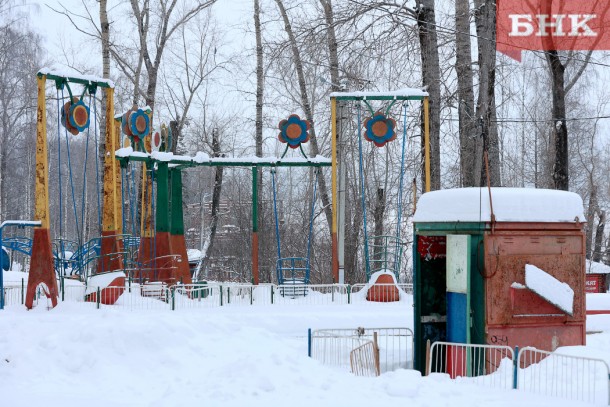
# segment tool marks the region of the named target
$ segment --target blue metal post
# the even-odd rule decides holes
[[[517,389],[518,387],[518,368],[519,370],[518,362],[519,348],[517,345],[515,348],[513,364],[513,389]]]
[[[312,351],[312,343],[311,328],[308,328],[308,357],[311,357]]]
[[[4,284],[3,277],[4,271],[0,263],[0,306],[0,310],[4,309]],[[4,225],[0,226],[0,262],[1,264],[2,263],[1,259],[4,254],[2,243],[2,230]]]
[[[8,220],[0,223],[0,259],[3,254],[2,243],[2,231],[5,226],[17,226],[21,228],[25,228],[26,226],[35,227],[41,227],[41,221],[28,221],[12,220]],[[0,266],[0,310],[4,309],[5,302],[4,289],[4,282],[3,275],[4,271]]]

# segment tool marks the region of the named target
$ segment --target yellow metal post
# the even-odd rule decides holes
[[[119,235],[123,233],[123,228],[122,197],[121,191],[122,187],[121,172],[119,160],[116,160],[115,151],[121,146],[120,137],[120,123],[113,121],[114,109],[112,109],[113,116],[107,116],[111,118],[107,121],[107,125],[113,127],[113,135],[112,133],[113,141],[112,151],[114,180],[114,200],[115,210],[114,217],[115,227]]]
[[[110,88],[106,90],[107,94],[106,117],[106,125],[104,138],[106,151],[104,158],[104,173],[103,196],[102,232],[112,232],[116,233],[117,229],[116,198],[116,171],[115,166],[116,160],[114,154],[115,149],[114,132],[114,89]]]
[[[47,146],[46,121],[45,91],[46,79],[46,75],[39,75],[37,78],[37,125],[36,129],[37,133],[36,146],[36,168],[35,191],[35,220],[41,221],[41,228],[48,230],[50,228],[49,211],[48,186],[48,169]]]
[[[429,97],[427,96],[423,98],[424,120],[424,132],[425,154],[425,192],[430,192],[430,147],[429,124]]]
[[[332,181],[332,228],[331,232],[332,252],[332,264],[333,282],[338,284],[339,280],[338,246],[338,237],[337,233],[338,229],[337,196],[337,178],[338,174],[337,157],[337,114],[336,99],[331,97],[331,138],[332,160],[331,183]]]

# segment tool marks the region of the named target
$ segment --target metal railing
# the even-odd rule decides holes
[[[603,360],[578,356],[573,356],[539,350],[532,347],[526,347],[519,350],[517,360],[517,388],[523,391],[573,400],[606,405],[610,404],[609,368],[607,363]]]
[[[105,288],[106,296],[116,296],[120,298],[114,305],[130,309],[157,309],[161,308],[178,309],[189,309],[225,306],[255,306],[284,305],[319,306],[357,304],[367,303],[365,285],[320,284],[316,285],[283,285],[265,284],[255,285],[231,283],[194,283],[189,285],[177,284],[162,288],[165,292],[157,292],[160,288],[156,286],[147,286],[145,281],[129,276],[126,280],[125,287]],[[84,296],[93,293],[89,290],[85,294],[85,286],[77,280],[61,277],[58,282],[60,301],[85,301]],[[13,283],[5,288],[6,305],[19,305],[23,303],[27,283],[24,279],[21,283]],[[411,285],[398,285],[402,291],[410,289]],[[395,287],[392,283],[387,287]]]
[[[327,365],[350,368],[350,352],[356,348],[374,339],[375,332],[377,335],[377,344],[379,351],[379,365],[381,373],[402,368],[407,369],[413,367],[413,332],[408,328],[360,328],[354,329],[322,329],[309,332],[309,356]]]
[[[379,358],[379,350],[374,341],[369,341],[352,350],[350,353],[350,364],[352,373],[358,376],[367,376],[372,377],[380,375]]]
[[[447,342],[434,342],[431,347],[427,373],[448,373],[452,379],[459,377],[469,381],[489,387],[509,389],[513,388],[513,368],[514,352],[509,346],[503,346],[453,343]]]

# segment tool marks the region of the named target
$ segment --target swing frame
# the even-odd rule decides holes
[[[109,175],[104,178],[102,213],[102,237],[121,235],[121,213],[119,204],[120,184],[118,164],[115,160],[114,153],[118,144],[113,123],[114,117],[114,84],[109,79],[97,78],[86,76],[67,76],[43,68],[37,74],[37,120],[36,131],[35,204],[34,219],[40,222],[40,226],[35,229],[32,243],[30,271],[28,282],[28,291],[25,304],[29,310],[33,307],[34,290],[41,282],[48,285],[53,308],[57,303],[58,292],[55,274],[50,231],[49,188],[49,167],[47,155],[48,148],[46,110],[46,83],[47,79],[54,81],[57,89],[61,89],[66,84],[79,84],[84,86],[83,95],[87,89],[91,93],[95,93],[95,89],[102,88],[106,93],[107,102],[106,111],[106,127],[105,142],[109,150],[104,163],[104,173]],[[112,267],[119,266],[103,263],[110,261],[108,254],[115,252],[119,243],[115,238],[109,244],[102,244],[99,268],[108,270]],[[68,85],[69,92],[72,97],[71,92]]]
[[[276,168],[271,169],[273,195],[275,229],[277,244],[276,276],[279,285],[283,285],[288,284],[292,286],[291,294],[294,296],[298,294],[303,296],[307,296],[307,290],[304,286],[308,285],[310,281],[311,266],[310,262],[312,235],[313,237],[313,223],[314,219],[317,187],[318,178],[320,174],[317,170],[315,175],[312,201],[311,205],[308,236],[307,243],[307,257],[282,257],[281,252],[281,244],[277,204],[277,199],[276,172]],[[302,289],[295,291],[294,286],[300,285]],[[306,159],[309,158],[304,153],[301,146],[301,152]],[[284,289],[280,293],[284,296]],[[286,150],[282,157],[286,155]]]
[[[345,234],[343,220],[340,228],[340,212],[344,215],[345,197],[344,192],[338,193],[338,184],[340,177],[339,171],[343,171],[341,168],[342,164],[338,162],[338,137],[343,135],[338,135],[338,129],[337,106],[338,102],[358,101],[362,102],[373,101],[409,101],[422,101],[424,133],[424,161],[425,183],[425,192],[430,192],[430,147],[429,124],[429,94],[421,89],[406,88],[395,91],[379,92],[334,92],[330,93],[331,111],[331,124],[332,180],[332,232],[333,258],[332,263],[333,281],[344,284],[344,242]]]

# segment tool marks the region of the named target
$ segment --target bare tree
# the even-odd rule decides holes
[[[415,9],[417,24],[419,30],[420,48],[422,71],[422,81],[423,85],[427,90],[430,96],[429,100],[430,134],[430,174],[431,178],[430,183],[431,190],[435,190],[440,189],[441,185],[440,150],[440,120],[441,94],[440,90],[441,82],[440,66],[438,48],[434,0],[416,0],[416,9]],[[422,136],[422,152],[424,139]]]
[[[306,118],[312,125],[310,132],[310,151],[312,156],[318,156],[320,152],[316,135],[313,113],[306,85],[306,79],[304,73],[302,60],[298,45],[286,10],[282,0],[275,0],[280,12],[284,24],[284,28],[288,38],[294,62],[294,68],[297,74],[300,93],[301,106],[304,111]],[[324,177],[318,177],[318,182],[320,194],[329,229],[332,230],[332,207],[331,209],[328,189]]]
[[[140,58],[143,62],[147,73],[147,84],[145,89],[139,88],[139,83],[134,83],[134,87],[144,98],[145,103],[154,111],[158,75],[163,56],[169,41],[177,30],[187,23],[205,9],[213,4],[216,0],[198,1],[192,7],[181,10],[176,10],[177,0],[161,0],[157,3],[151,4],[150,0],[131,0],[130,4],[137,28]],[[115,50],[113,55],[124,72],[131,73],[129,64],[120,53]],[[140,81],[139,77],[133,81]],[[156,28],[156,32],[151,31]]]
[[[461,185],[467,187],[480,185],[481,163],[481,156],[477,148],[478,135],[475,133],[477,125],[474,103],[473,79],[470,32],[470,13],[469,0],[455,0],[456,39],[456,61],[455,66],[457,81],[457,104],[459,123]]]

